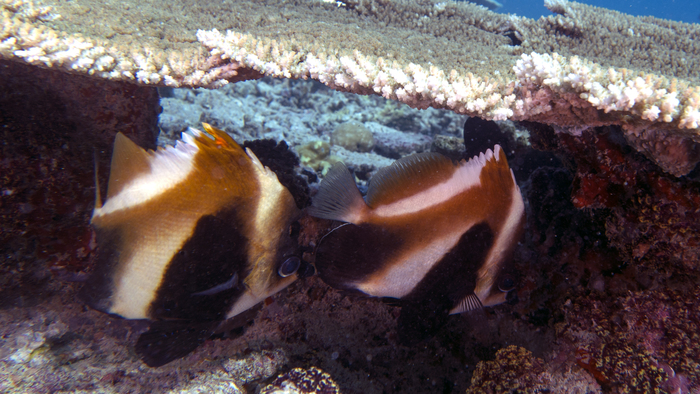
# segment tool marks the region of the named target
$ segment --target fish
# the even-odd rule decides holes
[[[446,323],[449,316],[504,303],[515,284],[510,268],[513,252],[523,233],[525,218],[524,202],[503,150],[498,144],[471,159],[456,162],[438,153],[420,153],[405,157],[380,170],[371,178],[365,200],[361,194],[352,175],[343,163],[334,164],[323,181],[308,211],[310,216],[342,222],[319,241],[315,251],[315,266],[322,280],[332,287],[360,295],[398,301],[402,308],[398,321],[399,340],[407,344],[417,343],[429,337]]]
[[[115,139],[106,199],[103,205],[98,190],[91,223],[95,230],[98,250],[95,267],[80,294],[83,300],[94,309],[127,319],[146,319],[152,321],[148,331],[141,335],[136,344],[136,351],[147,365],[157,367],[187,355],[229,322],[294,282],[302,262],[300,249],[291,229],[301,214],[289,190],[280,183],[275,173],[263,165],[251,150],[245,150],[224,132],[204,122],[202,131],[192,128],[174,145],[148,152],[119,132]]]

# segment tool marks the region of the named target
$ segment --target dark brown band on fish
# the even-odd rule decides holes
[[[472,294],[476,283],[476,274],[493,244],[494,234],[491,228],[484,222],[473,226],[463,234],[455,246],[445,253],[441,259],[433,265],[429,271],[410,293],[402,298],[409,301],[418,302],[431,294],[441,294],[454,302]]]
[[[335,288],[347,290],[357,290],[357,284],[363,282],[380,270],[385,262],[395,260],[394,251],[403,249],[403,241],[400,234],[396,234],[384,228],[371,224],[364,224],[358,225],[348,224],[336,228],[322,239],[316,250],[316,257],[320,276],[326,283]]]
[[[197,295],[224,283],[230,282],[231,278],[246,278],[250,271],[247,260],[248,240],[238,229],[242,227],[235,207],[222,212],[202,217],[197,223],[193,235],[175,255],[169,264],[149,309],[149,317],[160,319],[223,320],[235,301],[245,290],[242,283],[232,284],[210,294]]]

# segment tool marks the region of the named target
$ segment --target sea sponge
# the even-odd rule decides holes
[[[355,121],[351,121],[340,124],[331,135],[331,144],[341,146],[347,150],[359,152],[369,152],[374,148],[375,142],[373,135],[363,124]]]

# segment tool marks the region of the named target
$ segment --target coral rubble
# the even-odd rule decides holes
[[[170,89],[165,93],[161,87],[163,111],[159,118],[159,146],[173,144],[188,127],[200,128],[200,122],[207,122],[229,133],[237,140],[268,139],[283,140],[300,155],[304,165],[316,169],[325,168],[340,159],[352,166],[367,166],[377,168],[389,165],[392,161],[383,156],[396,157],[425,150],[431,136],[437,134],[456,134],[461,128],[463,116],[449,111],[434,109],[416,111],[404,104],[390,101],[374,96],[361,96],[331,90],[315,81],[293,80],[281,80],[266,77],[258,81],[244,81],[213,90],[203,89]],[[325,154],[323,147],[331,142],[332,133],[344,123],[361,124],[381,139],[381,147],[374,153],[366,154],[349,150],[339,145],[331,145]],[[317,160],[314,146],[318,146],[320,155]],[[378,107],[379,111],[366,111],[371,107]]]

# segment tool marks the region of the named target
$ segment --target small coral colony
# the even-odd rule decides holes
[[[245,150],[224,132],[204,123],[204,131],[190,129],[175,146],[148,152],[120,134],[116,136],[106,199],[102,205],[99,193],[92,219],[98,242],[98,262],[81,295],[95,309],[130,319],[150,319],[150,328],[137,340],[136,351],[148,366],[160,366],[190,353],[211,336],[246,322],[262,301],[299,279],[317,273],[328,285],[354,294],[391,299],[402,307],[398,322],[399,339],[408,345],[426,339],[452,315],[504,302],[512,286],[508,264],[524,226],[524,203],[500,145],[472,158],[455,162],[437,153],[422,153],[404,157],[375,173],[363,198],[349,169],[340,162],[330,169],[308,209],[298,209],[290,191],[279,182],[276,174],[262,164],[250,149]],[[303,254],[297,240],[300,218],[305,215],[333,221],[329,231],[320,238],[311,254]]]

